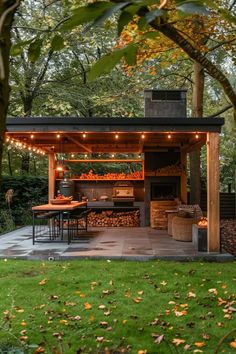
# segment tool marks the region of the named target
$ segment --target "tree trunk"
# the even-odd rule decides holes
[[[201,118],[203,115],[203,107],[204,85],[204,70],[201,64],[195,61],[193,65],[194,69],[192,101],[192,116],[194,117]],[[201,188],[201,180],[200,157],[201,153],[199,149],[190,153],[190,204],[200,204]]]
[[[9,83],[9,59],[11,43],[10,34],[13,20],[16,9],[19,3],[18,1],[10,1],[0,1],[0,39],[1,37],[0,46],[0,184],[2,179],[2,160],[4,139],[6,122],[7,111],[8,107],[9,99],[10,88]]]

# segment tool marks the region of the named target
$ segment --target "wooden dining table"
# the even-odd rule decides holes
[[[54,204],[50,203],[41,205],[37,205],[32,207],[33,222],[33,245],[36,242],[68,242],[68,245],[71,241],[72,221],[74,218],[73,213],[78,209],[87,210],[87,202],[71,201],[70,203],[64,204]],[[67,234],[67,239],[65,239],[65,234]]]

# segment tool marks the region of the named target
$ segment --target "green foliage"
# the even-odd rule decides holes
[[[0,208],[7,216],[7,207],[5,199],[5,194],[7,190],[12,189],[14,190],[13,199],[11,205],[10,204],[13,221],[12,225],[23,225],[31,223],[31,206],[38,204],[43,204],[47,202],[48,195],[47,184],[47,178],[41,177],[32,177],[23,176],[19,177],[4,177],[1,188],[0,201]]]
[[[0,212],[0,233],[7,232],[9,232],[15,229],[15,224],[10,210],[6,209],[1,209]]]

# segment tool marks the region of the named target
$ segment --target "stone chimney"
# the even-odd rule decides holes
[[[144,99],[145,103],[144,114],[145,117],[150,117],[171,118],[186,118],[186,91],[188,90],[182,89],[169,90],[149,89],[145,89],[144,92]]]

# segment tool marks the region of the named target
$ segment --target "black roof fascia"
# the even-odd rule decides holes
[[[112,132],[116,131],[125,132],[138,132],[142,131],[149,132],[164,132],[168,131],[173,132],[190,132],[194,131],[203,132],[220,132],[221,128],[224,123],[224,118],[152,118],[148,117],[134,118],[121,117],[117,118],[96,117],[92,118],[64,117],[28,117],[26,118],[7,118],[6,126],[7,132],[25,132],[29,131],[40,132],[53,132],[57,131],[74,132],[80,131],[101,132]]]

